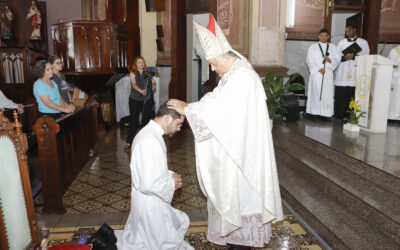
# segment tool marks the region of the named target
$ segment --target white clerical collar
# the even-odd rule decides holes
[[[322,46],[321,47],[325,48],[326,47],[328,43],[327,42],[323,43],[324,42],[320,42],[318,43]]]
[[[155,129],[161,136],[165,133],[161,126],[153,120],[150,120],[149,123],[149,125]]]
[[[348,43],[349,42],[353,42],[357,40],[358,38],[358,36],[356,36],[352,38],[347,38]]]

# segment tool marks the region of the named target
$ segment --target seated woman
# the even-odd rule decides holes
[[[41,60],[35,64],[35,68],[34,73],[39,79],[34,83],[33,91],[35,97],[38,104],[38,116],[43,116],[45,115],[50,116],[56,119],[62,116],[62,113],[69,113],[74,112],[75,108],[73,104],[67,104],[61,97],[56,84],[51,78],[53,77],[53,72],[50,63],[44,60]]]
[[[53,71],[53,75],[52,79],[57,85],[60,94],[63,99],[67,104],[71,104],[71,99],[69,95],[69,91],[73,91],[74,89],[67,81],[65,76],[61,71],[63,67],[60,57],[56,56],[50,56],[48,60],[51,65]]]

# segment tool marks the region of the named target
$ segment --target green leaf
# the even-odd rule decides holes
[[[298,90],[303,90],[305,88],[304,85],[296,83],[293,83],[287,86],[289,87],[287,89],[291,91]]]
[[[292,81],[299,76],[299,73],[296,73],[292,75],[291,76],[287,81],[286,84],[290,84],[294,82]]]

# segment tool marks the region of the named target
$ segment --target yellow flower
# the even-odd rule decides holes
[[[358,102],[355,102],[353,107],[354,107],[355,112],[356,111],[360,111],[359,104]]]
[[[354,101],[352,98],[349,104],[349,109],[355,111],[360,111],[359,103]]]

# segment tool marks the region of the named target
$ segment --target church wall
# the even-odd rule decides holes
[[[400,0],[382,0],[381,13],[380,19],[379,36],[379,42],[400,43]]]
[[[209,79],[208,63],[203,53],[200,42],[196,33],[193,28],[193,21],[199,23],[204,26],[207,26],[209,20],[209,16],[208,12],[203,14],[188,14],[187,17],[187,74],[187,92],[186,96],[187,102],[192,102],[197,101],[199,96],[198,85],[198,73],[199,61],[194,61],[194,59],[201,58],[201,82],[203,83]]]
[[[308,48],[317,41],[310,41],[290,40],[286,40],[285,51],[286,49],[285,62],[285,66],[289,69],[288,74],[290,75],[294,73],[300,73],[304,78],[307,90],[309,75],[309,71],[306,65],[306,59]]]
[[[381,56],[387,57],[389,54],[391,50],[399,45],[400,45],[399,43],[395,44],[379,43],[378,46],[378,54],[383,55]]]
[[[286,16],[285,12],[286,8],[286,1],[274,0],[261,0],[259,1],[252,1],[251,7],[250,44],[250,61],[253,65],[262,66],[282,66],[284,62],[284,52],[285,30],[285,22]]]
[[[146,12],[145,1],[141,0],[139,3],[139,18],[140,32],[141,56],[145,58],[148,67],[155,67],[157,58],[157,47],[156,43],[157,35],[156,31],[157,19],[157,12]]]
[[[51,34],[51,25],[57,23],[64,21],[71,20],[78,20],[82,19],[81,4],[81,0],[67,0],[69,1],[61,0],[43,0],[40,2],[46,2],[47,23],[48,37],[48,46],[50,55],[54,54],[53,41]]]

